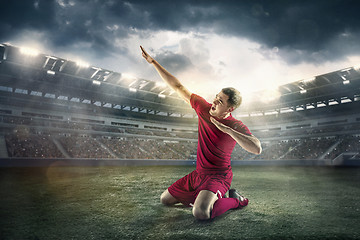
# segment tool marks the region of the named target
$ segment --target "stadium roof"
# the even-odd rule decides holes
[[[149,115],[161,115],[184,118],[195,118],[193,110],[167,86],[156,82],[139,78],[78,62],[40,53],[35,50],[17,47],[9,44],[0,44],[0,88],[3,96],[11,96],[24,97],[24,99],[49,97],[55,100],[69,101],[83,103],[137,113],[143,113]],[[275,89],[257,92],[252,95],[257,98],[243,106],[241,111],[249,115],[290,112],[342,104],[349,104],[360,100],[360,72],[357,66],[344,69],[316,76],[310,79],[301,80],[279,86]]]
[[[82,102],[123,110],[142,112],[148,114],[161,114],[169,116],[175,115],[181,117],[189,117],[193,118],[193,110],[167,86],[153,81],[138,78],[101,68],[87,65],[87,64],[61,58],[45,54],[40,54],[36,50],[16,47],[9,44],[0,44],[0,85],[5,94],[23,93],[27,97],[44,97],[49,96],[54,99]]]
[[[348,68],[316,76],[310,79],[301,80],[279,86],[277,88],[270,91],[270,95],[266,90],[254,93],[257,98],[247,105],[246,110],[247,112],[252,113],[258,112],[264,114],[271,112],[279,113],[286,112],[304,110],[341,104],[347,104],[359,101],[360,99],[360,74],[359,67],[350,67]],[[275,98],[271,99],[272,96],[276,96]]]

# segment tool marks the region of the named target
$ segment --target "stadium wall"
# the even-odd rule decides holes
[[[197,161],[189,160],[177,160],[141,159],[85,159],[45,159],[23,158],[0,158],[0,167],[68,167],[81,166],[90,167],[113,166],[195,166]],[[348,159],[344,158],[342,161],[322,160],[317,159],[307,160],[235,160],[231,162],[231,166],[311,166],[355,166],[360,167],[360,159]]]

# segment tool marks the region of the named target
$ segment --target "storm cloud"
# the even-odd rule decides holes
[[[359,41],[360,27],[360,20],[358,16],[360,2],[351,0],[313,1],[249,1],[136,1],[58,0],[54,1],[37,0],[33,1],[9,1],[0,8],[0,26],[2,30],[0,34],[0,42],[6,42],[26,30],[35,30],[45,33],[48,43],[53,47],[65,47],[78,42],[87,43],[93,51],[100,55],[111,54],[114,50],[126,53],[126,49],[114,45],[113,38],[123,39],[140,30],[163,30],[189,32],[212,32],[223,35],[236,36],[249,39],[270,48],[278,47],[280,56],[295,64],[304,61],[320,62],[342,57],[343,55],[358,53],[360,48],[355,42]]]
[[[140,0],[119,1],[115,0],[22,0],[6,1],[0,0],[0,43],[5,43],[36,48],[41,52],[76,61],[83,61],[95,66],[155,81],[161,81],[155,70],[142,59],[138,45],[143,45],[160,63],[194,92],[213,95],[214,87],[222,87],[233,86],[248,92],[255,91],[261,88],[271,88],[275,86],[356,65],[360,63],[360,18],[357,14],[360,10],[360,2],[353,0],[273,0],[226,0],[222,1],[208,0],[160,0],[156,1]]]

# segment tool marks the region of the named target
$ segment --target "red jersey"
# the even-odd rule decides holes
[[[198,115],[198,135],[197,158],[196,170],[204,173],[225,172],[231,169],[231,154],[236,144],[236,142],[230,135],[219,130],[210,120],[211,116],[209,112],[212,104],[208,103],[205,99],[195,94],[192,94],[190,100],[191,105]],[[239,132],[247,135],[251,135],[250,131],[241,121],[237,120],[231,115],[225,119],[214,118],[224,124]]]

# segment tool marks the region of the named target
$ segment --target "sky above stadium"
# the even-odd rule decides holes
[[[17,46],[34,48],[44,53],[72,60],[80,60],[94,66],[131,75],[150,80],[161,81],[156,72],[141,56],[140,44],[166,68],[177,77],[192,91],[208,97],[217,93],[222,87],[233,86],[245,94],[258,90],[272,89],[278,85],[296,81],[360,64],[360,2],[344,0],[324,0],[318,1],[292,0],[202,1],[191,1],[183,0],[161,1],[69,0],[15,0],[1,1],[0,16],[0,43],[6,42]]]

